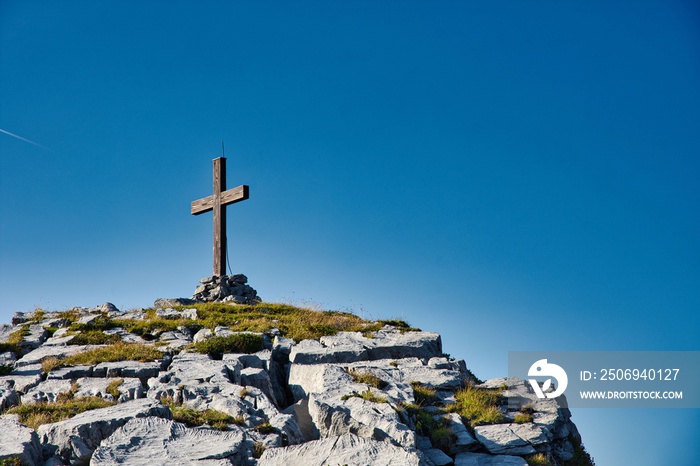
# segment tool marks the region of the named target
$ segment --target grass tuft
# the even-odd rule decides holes
[[[257,459],[261,458],[266,449],[263,444],[264,443],[258,442],[256,442],[253,447],[253,449],[252,456]]]
[[[236,333],[231,335],[223,337],[213,337],[193,344],[192,347],[196,352],[208,354],[215,359],[221,359],[224,353],[254,353],[263,349],[263,340],[261,334],[245,333]]]
[[[378,395],[373,392],[368,388],[367,390],[359,393],[358,392],[354,392],[351,394],[344,395],[340,398],[344,401],[349,399],[355,397],[361,398],[367,401],[375,403],[388,403],[388,398],[384,396]]]
[[[106,393],[107,393],[113,396],[115,400],[117,400],[121,394],[118,388],[123,384],[123,379],[119,378],[114,380],[110,382],[106,389]]]
[[[100,330],[85,330],[75,335],[68,343],[70,345],[89,345],[112,344],[121,341],[121,337],[115,334],[109,335],[104,333]]]
[[[29,325],[23,325],[23,326],[9,335],[5,343],[0,343],[0,353],[8,352],[13,352],[19,357],[21,350],[20,344],[24,339],[30,332]]]
[[[473,427],[486,424],[495,424],[504,422],[505,418],[499,407],[501,400],[501,390],[478,389],[472,386],[467,387],[454,393],[457,402],[445,408],[451,412],[456,412]]]
[[[265,435],[272,434],[277,432],[277,429],[267,422],[265,423],[264,423],[254,427],[253,430],[261,434]]]
[[[387,387],[388,383],[370,372],[361,372],[353,370],[348,370],[347,373],[352,377],[353,381],[357,383],[361,383],[381,390]]]
[[[20,422],[36,430],[40,425],[57,422],[71,418],[82,412],[107,407],[116,404],[97,396],[74,398],[72,392],[59,397],[57,401],[52,403],[42,402],[34,404],[22,405],[14,407],[6,412],[10,414],[18,414],[20,417]]]
[[[420,406],[432,405],[440,401],[439,397],[436,396],[436,390],[431,388],[424,385],[419,382],[413,381],[415,382],[411,382],[411,387],[413,388],[415,403]]]
[[[163,353],[154,347],[136,343],[129,343],[119,342],[112,345],[94,349],[72,355],[60,360],[53,358],[48,358],[42,362],[42,368],[45,372],[49,372],[55,368],[63,366],[86,365],[94,365],[103,362],[111,362],[132,360],[141,362],[154,361],[163,358]]]
[[[533,422],[534,419],[532,414],[519,412],[515,415],[514,420],[515,423],[520,424],[528,423]]]
[[[234,424],[243,425],[245,421],[242,416],[234,417],[220,411],[210,409],[202,410],[198,410],[184,406],[180,403],[175,403],[170,397],[163,397],[160,401],[171,409],[173,420],[180,422],[190,427],[194,427],[206,425],[219,430],[226,430],[229,424]]]

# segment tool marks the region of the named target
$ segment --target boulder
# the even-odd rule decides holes
[[[195,300],[186,298],[159,298],[155,300],[153,307],[156,309],[163,309],[170,308],[178,306],[190,306],[197,303]]]
[[[206,328],[202,328],[194,335],[193,340],[194,343],[200,342],[212,337],[213,333],[210,329]]]
[[[10,375],[0,377],[0,387],[8,386],[18,392],[24,393],[39,384],[42,380],[42,373],[39,367],[38,371],[35,369],[28,372],[18,373],[19,372],[14,372]]]
[[[277,401],[275,397],[271,381],[267,371],[261,368],[257,368],[249,367],[250,368],[245,368],[240,371],[240,384],[244,386],[252,386],[259,389],[277,406]]]
[[[131,420],[117,430],[96,449],[90,462],[90,466],[134,465],[139,464],[153,466],[168,466],[176,464],[195,464],[205,466],[221,466],[235,464],[244,464],[247,453],[244,434],[238,430],[222,432],[206,428],[188,428],[184,425],[170,420],[153,417],[146,417]]]
[[[20,398],[23,405],[29,404],[33,404],[41,402],[55,402],[60,394],[62,394],[70,392],[72,384],[70,380],[46,380],[29,390]]]
[[[497,424],[495,425],[486,425],[478,426],[474,428],[476,438],[490,453],[497,454],[528,455],[536,452],[535,448],[526,440],[515,433],[513,426],[520,426],[517,424]]]
[[[15,368],[39,364],[44,360],[48,358],[52,358],[63,359],[68,356],[86,351],[89,347],[84,345],[74,345],[70,346],[58,345],[43,345],[31,351],[15,362]]]
[[[17,393],[12,387],[10,381],[4,380],[6,381],[0,381],[0,412],[19,404],[20,398]]]
[[[120,361],[116,362],[108,362],[100,363],[94,367],[92,377],[134,377],[147,379],[158,375],[163,365],[162,361],[145,362],[131,361]]]
[[[168,308],[162,309],[155,309],[156,317],[170,319],[170,318],[175,319],[180,319],[183,313],[172,308]]]
[[[19,344],[20,348],[22,349],[22,353],[27,353],[39,347],[50,335],[50,334],[42,325],[38,324],[34,324],[29,326],[29,333],[23,339]]]
[[[340,332],[334,336],[322,337],[318,340],[304,340],[292,348],[290,354],[290,362],[297,364],[345,363],[369,360],[414,358],[427,359],[442,356],[442,347],[440,334],[431,332],[401,332],[394,330],[376,332],[374,338],[367,338],[359,332]]]
[[[386,442],[382,442],[361,437],[351,434],[346,434],[341,436],[313,441],[298,445],[266,450],[258,462],[258,466],[323,466],[340,464],[357,465],[392,466],[398,465],[407,466],[427,466],[431,463],[419,451],[402,448]]]
[[[98,396],[107,400],[121,403],[145,397],[145,390],[139,378],[81,378],[76,381],[78,389],[75,393],[75,397]],[[122,381],[116,388],[119,394],[116,398],[106,390],[114,381]]]
[[[415,432],[402,422],[395,408],[388,403],[370,401],[354,396],[344,399],[342,397],[324,394],[310,394],[308,404],[308,412],[320,437],[332,437],[350,433],[380,441],[389,441],[407,448],[415,448]]]
[[[14,352],[10,351],[8,351],[0,353],[0,369],[4,367],[8,367],[12,368],[17,360],[17,358]]]
[[[495,456],[481,453],[460,453],[455,456],[454,466],[527,466],[527,462],[523,458],[518,456],[500,455]]]
[[[428,448],[430,449],[421,450],[430,461],[436,466],[445,466],[453,464],[453,459],[442,451],[442,450],[435,448]]]
[[[102,441],[131,419],[153,416],[171,419],[170,409],[151,399],[140,399],[104,408],[83,412],[67,420],[43,425],[38,428],[37,432],[44,447],[44,455],[51,456],[55,454],[72,464],[87,464],[93,452]]]
[[[7,464],[15,464],[9,461],[13,457],[18,458],[22,465],[27,466],[41,465],[41,446],[37,434],[34,430],[19,423],[17,415],[5,415],[0,417],[0,432],[2,432],[2,439],[0,442],[0,464],[6,464],[3,460],[8,460]]]

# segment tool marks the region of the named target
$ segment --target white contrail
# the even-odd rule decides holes
[[[28,143],[32,144],[45,150],[49,150],[48,148],[42,145],[35,142],[22,137],[5,130],[1,129],[0,128],[0,132],[1,132],[10,136],[18,139]]]

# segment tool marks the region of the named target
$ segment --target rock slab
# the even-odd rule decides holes
[[[246,454],[243,433],[235,431],[231,432],[222,432],[206,428],[188,428],[183,424],[160,418],[148,417],[133,419],[118,429],[97,448],[92,457],[90,466],[130,465],[167,466],[174,465],[229,466],[233,464],[243,464]]]

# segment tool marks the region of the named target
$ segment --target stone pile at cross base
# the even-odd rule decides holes
[[[404,330],[389,325],[370,333],[349,332],[296,342],[282,336],[276,328],[258,335],[264,348],[251,354],[221,354],[218,359],[195,352],[191,343],[236,334],[226,327],[204,328],[194,333],[187,327],[161,333],[150,341],[119,327],[102,330],[115,341],[150,345],[163,355],[152,362],[124,361],[60,366],[60,360],[106,345],[70,344],[81,333],[67,329],[72,322],[93,323],[109,318],[147,320],[154,314],[162,319],[177,318],[199,321],[197,309],[160,308],[122,312],[109,303],[96,308],[71,310],[71,320],[56,312],[15,313],[11,325],[0,326],[0,459],[24,465],[243,465],[247,466],[292,465],[306,466],[347,465],[526,466],[528,457],[547,455],[550,465],[565,466],[580,446],[580,437],[568,411],[551,400],[538,400],[529,385],[520,379],[503,378],[477,383],[463,360],[444,356],[439,333]],[[22,424],[18,414],[7,413],[12,407],[94,396],[107,401],[105,407],[89,410],[60,421],[42,424],[35,430]],[[499,406],[501,417],[498,424],[473,425],[450,408],[465,386],[473,390],[492,389],[528,408],[519,410],[512,402]],[[223,427],[192,426],[173,420],[175,410],[186,408],[198,414],[224,413]],[[229,280],[203,282],[209,296],[213,290]],[[517,417],[525,412],[530,416],[524,421]]]

